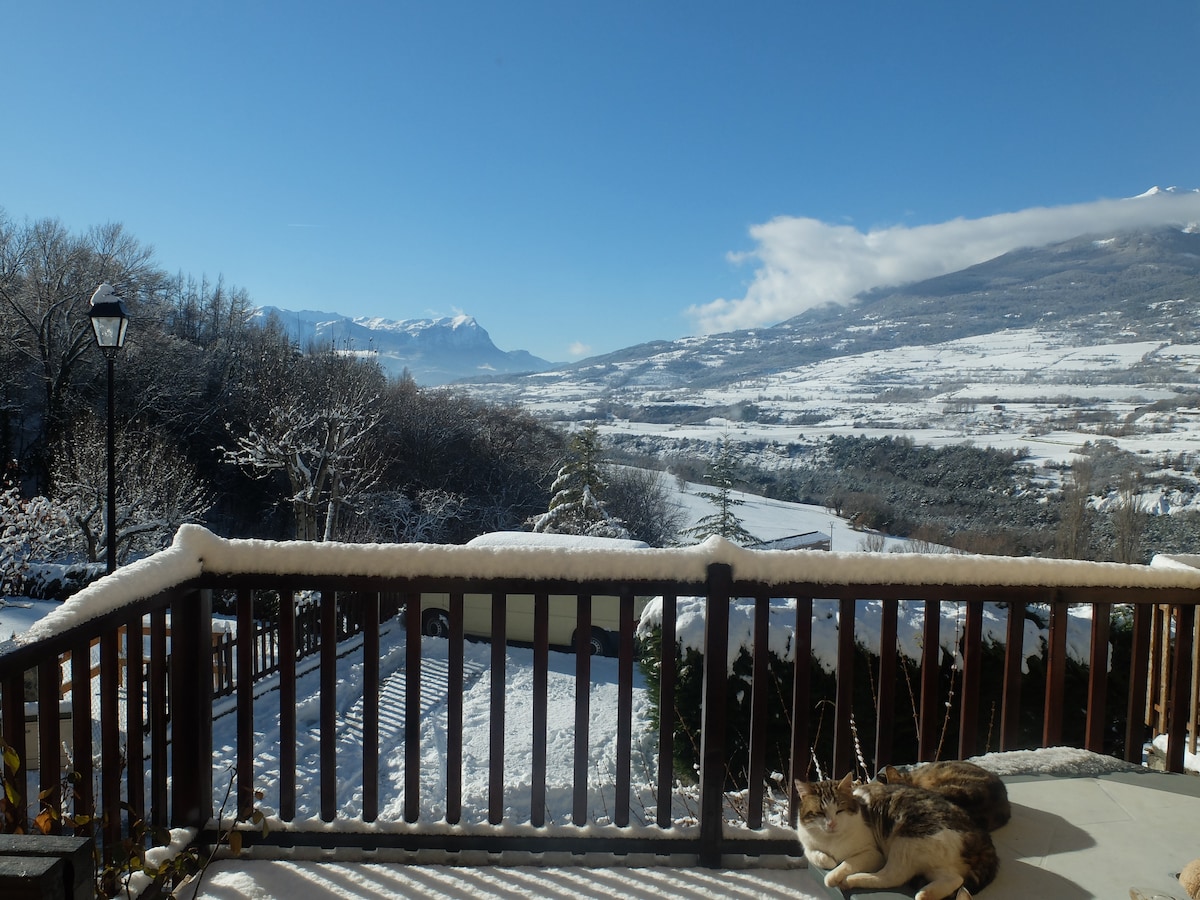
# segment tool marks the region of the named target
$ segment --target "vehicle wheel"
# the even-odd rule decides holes
[[[589,651],[592,656],[607,656],[611,655],[611,642],[610,635],[603,629],[592,627],[589,643]]]
[[[436,609],[431,609],[424,612],[422,618],[422,633],[428,636],[446,638],[450,636],[450,625],[448,615],[444,610]]]

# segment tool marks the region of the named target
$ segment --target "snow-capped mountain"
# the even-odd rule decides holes
[[[544,371],[553,365],[522,350],[503,351],[496,347],[487,332],[470,316],[402,320],[362,317],[353,318],[332,312],[284,310],[276,307],[260,307],[254,315],[264,319],[273,315],[296,342],[304,346],[314,343],[320,346],[332,345],[341,351],[373,355],[388,373],[397,376],[407,370],[419,384],[438,385],[468,377]]]
[[[927,346],[1019,328],[1036,328],[1068,333],[1070,343],[1085,346],[1143,340],[1200,343],[1200,232],[1175,229],[1084,236],[1038,248],[1020,249],[964,270],[906,286],[866,292],[849,304],[819,306],[774,326],[636,345],[528,378],[500,379],[521,394],[558,384],[599,396],[621,388],[713,390],[828,360],[851,360],[860,354],[911,346]]]

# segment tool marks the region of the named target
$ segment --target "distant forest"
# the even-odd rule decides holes
[[[565,451],[564,435],[518,408],[485,403],[457,389],[424,389],[407,378],[389,380],[370,356],[293,344],[278,323],[252,324],[252,298],[220,279],[168,274],[155,265],[151,250],[116,224],[74,235],[56,220],[14,223],[0,215],[0,456],[4,464],[0,518],[24,510],[30,497],[44,498],[36,533],[57,539],[62,556],[97,561],[105,556],[106,426],[106,361],[94,342],[88,314],[90,296],[103,281],[116,287],[130,318],[127,343],[114,360],[118,553],[121,560],[160,548],[183,522],[201,522],[231,537],[461,541],[483,531],[520,527],[528,516],[546,509],[550,486]]]
[[[945,546],[971,553],[1044,556],[1145,563],[1156,553],[1193,552],[1200,529],[1200,514],[1149,515],[1139,495],[1153,469],[1195,467],[1194,459],[1151,460],[1122,450],[1102,439],[1084,447],[1084,460],[1048,484],[1044,473],[1036,473],[1024,452],[963,444],[940,447],[918,444],[908,437],[831,436],[815,447],[741,444],[742,452],[734,471],[737,489],[785,501],[822,506],[864,531],[859,549],[880,549],[883,534],[909,538],[914,549],[940,553]],[[685,442],[673,451],[659,451],[659,459],[682,479],[701,482],[712,461],[694,442]],[[615,452],[633,458],[646,452],[645,445],[618,444]],[[1154,484],[1160,489],[1173,487],[1157,473]],[[1191,484],[1174,485],[1191,492]]]

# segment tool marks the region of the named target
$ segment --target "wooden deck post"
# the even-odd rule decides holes
[[[172,635],[170,679],[172,751],[171,755],[172,825],[203,828],[213,816],[212,733],[212,705],[211,652],[212,592],[208,589],[182,593],[171,604]]]
[[[716,868],[721,865],[722,813],[726,772],[726,749],[729,617],[732,588],[732,568],[726,564],[712,564],[708,566],[701,721],[700,804],[700,844],[699,861],[702,866]]]

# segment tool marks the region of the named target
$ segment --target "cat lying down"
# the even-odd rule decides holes
[[[902,771],[888,765],[877,775],[877,780],[890,784],[904,784],[932,791],[940,794],[964,809],[977,825],[987,831],[993,831],[1007,823],[1012,815],[1005,784],[997,774],[969,761],[948,760],[927,763]]]
[[[919,878],[922,885],[914,900],[965,900],[991,882],[998,870],[998,857],[988,832],[974,823],[963,809],[936,792],[906,785],[876,782],[855,785],[850,774],[839,781],[796,782],[800,800],[798,835],[807,857],[817,866],[829,870],[824,883],[831,888],[895,888]]]

